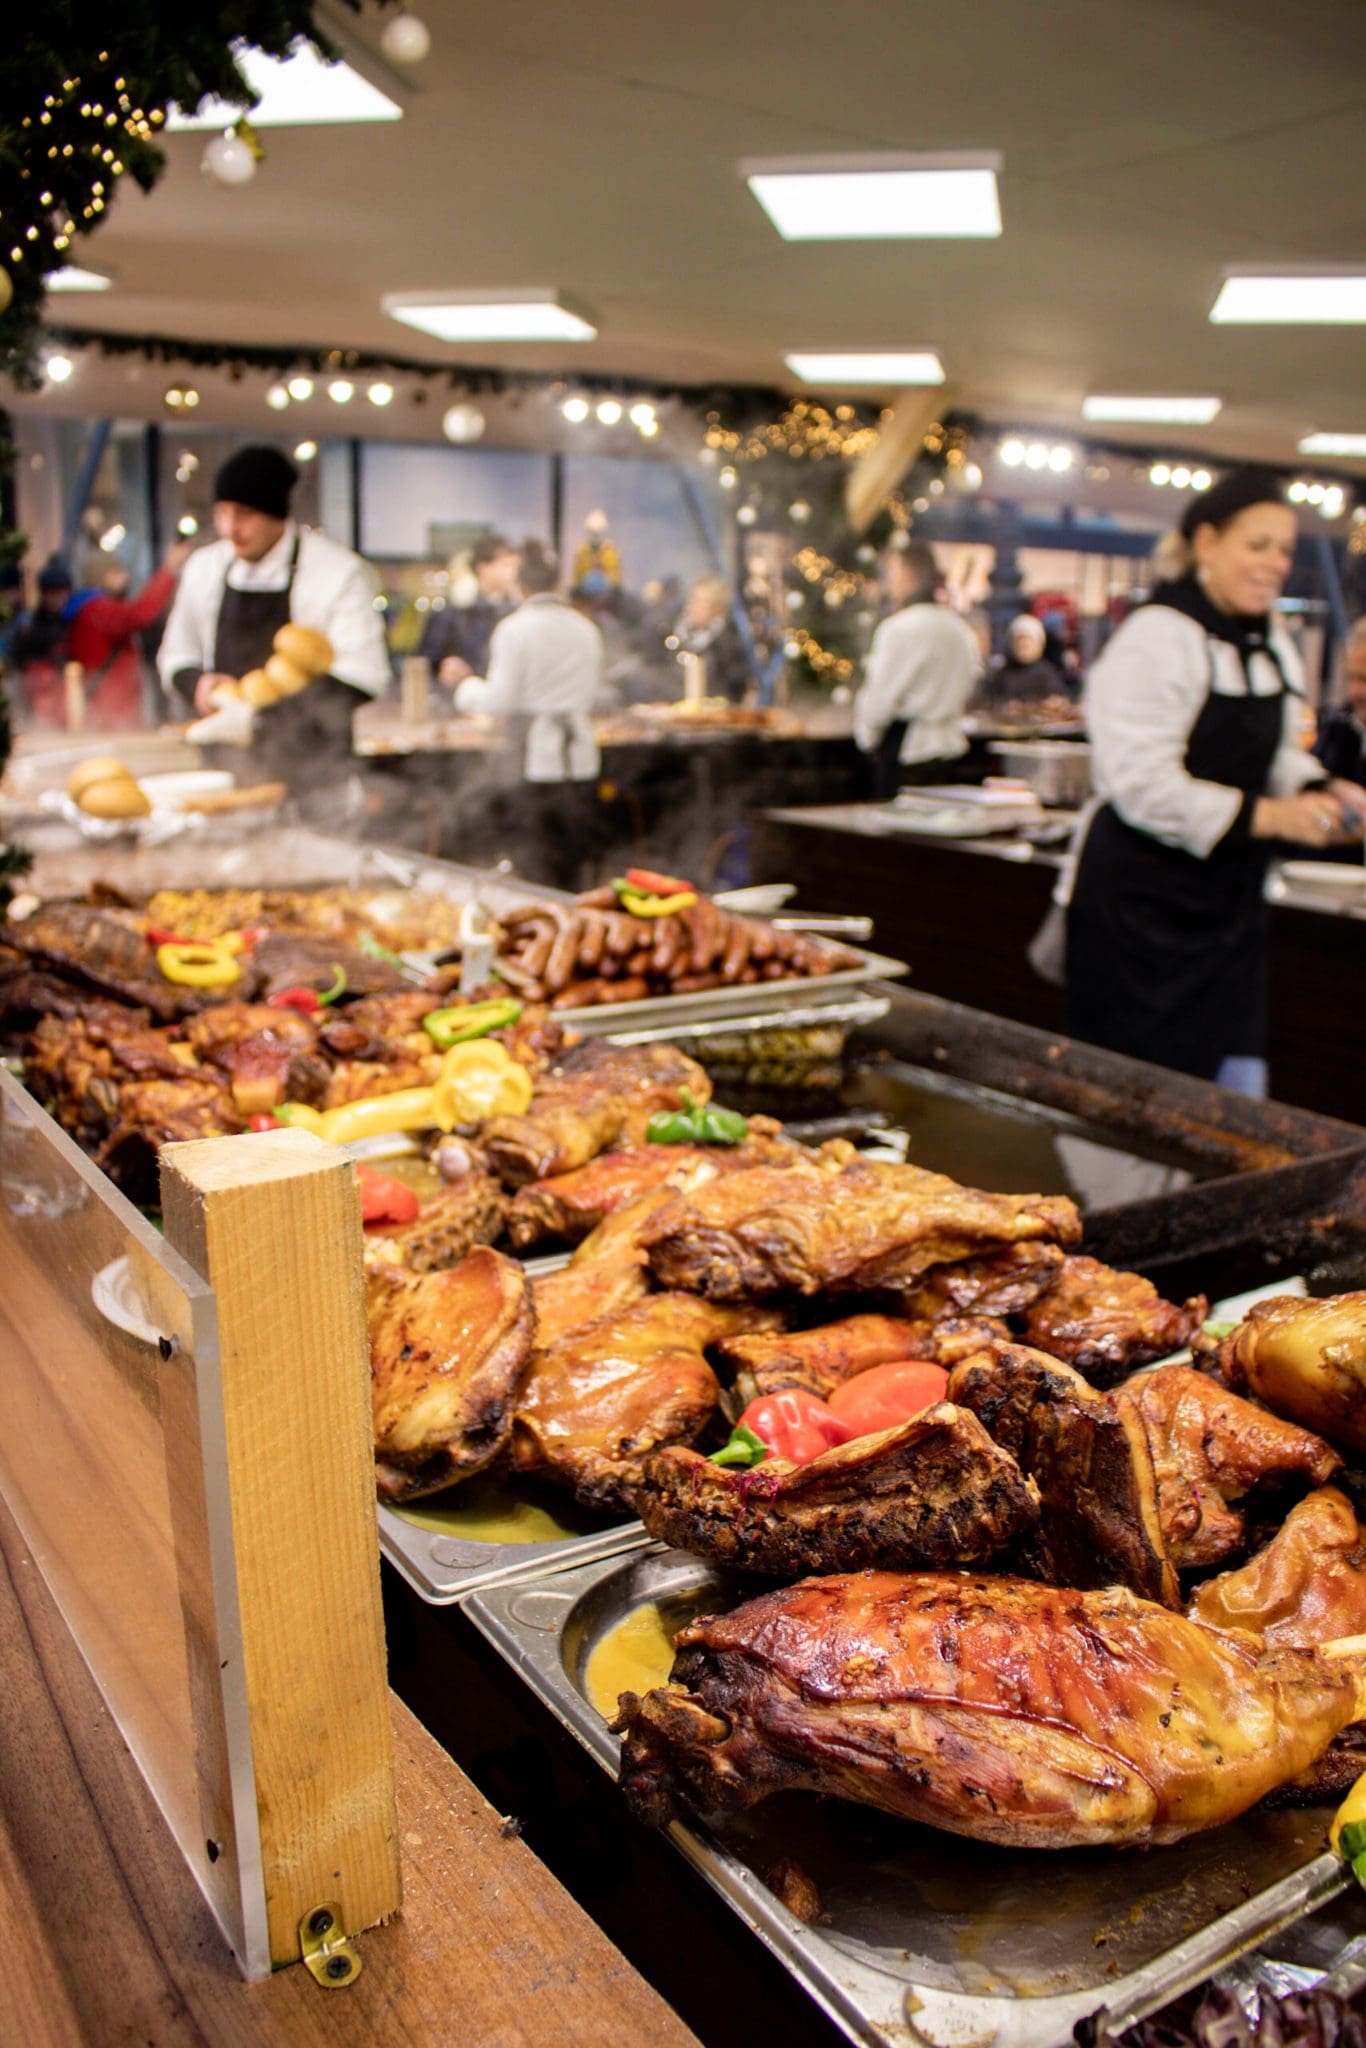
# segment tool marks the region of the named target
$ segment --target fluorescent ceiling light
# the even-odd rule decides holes
[[[385,314],[446,342],[542,341],[549,340],[587,341],[595,338],[597,330],[586,315],[562,295],[548,289],[500,292],[389,293],[380,301]]]
[[[931,350],[905,351],[798,352],[786,355],[784,359],[788,368],[804,382],[821,385],[936,385],[944,382],[944,371],[939,356]]]
[[[1341,271],[1324,273],[1228,274],[1208,318],[1214,323],[1337,324],[1366,323],[1366,273]]]
[[[1130,397],[1097,395],[1084,398],[1081,414],[1085,420],[1100,422],[1162,424],[1209,424],[1220,413],[1222,400],[1211,397]]]
[[[65,266],[48,274],[43,281],[44,291],[48,293],[61,292],[97,292],[109,289],[113,281],[110,276],[78,266]]]
[[[1301,454],[1337,457],[1366,457],[1366,433],[1316,432],[1301,440],[1297,446]]]
[[[887,155],[793,159],[744,160],[739,168],[757,199],[784,239],[813,239],[996,236],[1002,232],[996,177],[1001,159],[994,152],[969,155]]]
[[[230,128],[245,112],[255,128],[400,120],[404,109],[344,61],[327,63],[312,44],[301,39],[287,58],[275,59],[253,46],[235,43],[232,51],[248,83],[259,96],[256,105],[247,109],[216,99],[207,100],[193,113],[172,105],[167,112],[166,131],[208,130]]]

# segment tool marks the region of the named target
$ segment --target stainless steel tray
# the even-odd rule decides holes
[[[421,1527],[394,1508],[381,1502],[377,1508],[380,1551],[422,1599],[432,1605],[450,1605],[480,1591],[535,1579],[539,1581],[562,1570],[586,1566],[640,1548],[649,1541],[639,1520],[536,1542],[519,1543],[476,1540]],[[412,1503],[420,1511],[425,1503]]]
[[[1009,1852],[896,1821],[871,1810],[795,1794],[775,1799],[719,1832],[675,1823],[668,1832],[675,1845],[789,1969],[850,2040],[883,2048],[912,2042],[952,2048],[1061,2048],[1077,2019],[1104,2007],[1126,2025],[1347,1888],[1351,1875],[1324,1850],[1327,1809],[1261,1811],[1172,1847],[1144,1852]],[[629,1613],[659,1602],[674,1625],[745,1595],[694,1558],[653,1546],[636,1554],[565,1571],[551,1580],[482,1589],[464,1604],[472,1621],[603,1768],[615,1774],[619,1744],[585,1695],[585,1669],[594,1646]],[[808,1925],[787,1911],[764,1879],[782,1859],[792,1859],[813,1882],[822,1901],[819,1921]]]
[[[822,1006],[827,991],[835,1002],[869,983],[903,976],[910,971],[906,962],[853,947],[859,955],[859,965],[824,976],[724,987],[691,995],[648,998],[639,1002],[565,1009],[555,1013],[561,1022],[578,1030],[616,1037],[622,1032],[669,1025],[690,1020],[722,1020],[733,1029],[744,1018],[757,1025],[776,1021],[790,1023],[788,1012],[794,1007],[814,1010]]]
[[[737,1013],[708,1007],[708,996],[659,998],[660,1005],[674,1005],[664,1017],[618,1029],[621,1013],[649,1008],[649,1004],[602,1007],[573,1013],[580,1020],[574,1027],[586,1035],[601,1035],[625,1045],[649,1042],[664,1037],[679,1043],[694,1040],[838,1026],[852,1029],[874,1023],[887,1014],[891,999],[873,985],[866,989],[840,990],[825,1001],[793,998],[777,1003],[762,997],[758,1006]],[[744,993],[756,995],[751,987]]]

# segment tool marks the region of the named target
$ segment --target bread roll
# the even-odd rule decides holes
[[[310,675],[323,674],[329,669],[334,658],[334,649],[326,636],[315,629],[289,621],[276,632],[273,643],[275,651],[294,663]]]
[[[253,708],[263,708],[277,702],[283,693],[263,668],[250,671],[242,678],[238,686],[238,694]]]
[[[100,819],[115,820],[131,819],[148,815],[152,807],[145,793],[133,778],[126,773],[87,785],[77,800],[79,808],[89,815]]]
[[[279,697],[291,696],[300,692],[307,687],[312,678],[310,672],[288,657],[278,652],[270,656],[264,666],[263,674],[275,689]]]
[[[131,780],[131,772],[121,759],[107,756],[92,756],[78,763],[70,772],[67,785],[68,793],[73,800],[79,801],[82,791],[93,785],[121,779]]]

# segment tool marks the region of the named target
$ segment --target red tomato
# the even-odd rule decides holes
[[[416,1192],[402,1180],[361,1165],[357,1169],[360,1192],[362,1221],[364,1225],[405,1224],[414,1221],[419,1215],[420,1203]]]
[[[776,1456],[798,1464],[809,1462],[827,1450],[850,1439],[854,1432],[845,1422],[835,1417],[824,1401],[804,1390],[791,1388],[757,1398],[748,1405],[740,1417],[740,1425],[749,1428]]]
[[[665,897],[691,890],[694,886],[686,880],[643,868],[631,867],[626,870],[624,880],[638,893]]]
[[[910,1360],[889,1363],[867,1369],[840,1386],[829,1398],[828,1408],[858,1436],[898,1426],[945,1397],[949,1378],[944,1369],[930,1362]]]
[[[259,1133],[283,1128],[282,1121],[271,1112],[258,1112],[250,1115],[248,1119],[248,1130],[252,1133]]]

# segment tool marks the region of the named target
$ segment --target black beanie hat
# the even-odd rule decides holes
[[[1179,531],[1189,541],[1199,526],[1207,524],[1220,528],[1242,511],[1255,504],[1286,502],[1283,481],[1273,470],[1248,464],[1232,470],[1211,487],[1192,499],[1181,518]]]
[[[74,588],[72,575],[63,558],[57,554],[52,554],[40,569],[37,579],[37,586],[40,591],[67,589]]]
[[[294,464],[275,447],[263,444],[252,444],[236,450],[219,468],[214,483],[214,501],[234,503],[282,520],[288,517],[290,494],[300,474]]]

